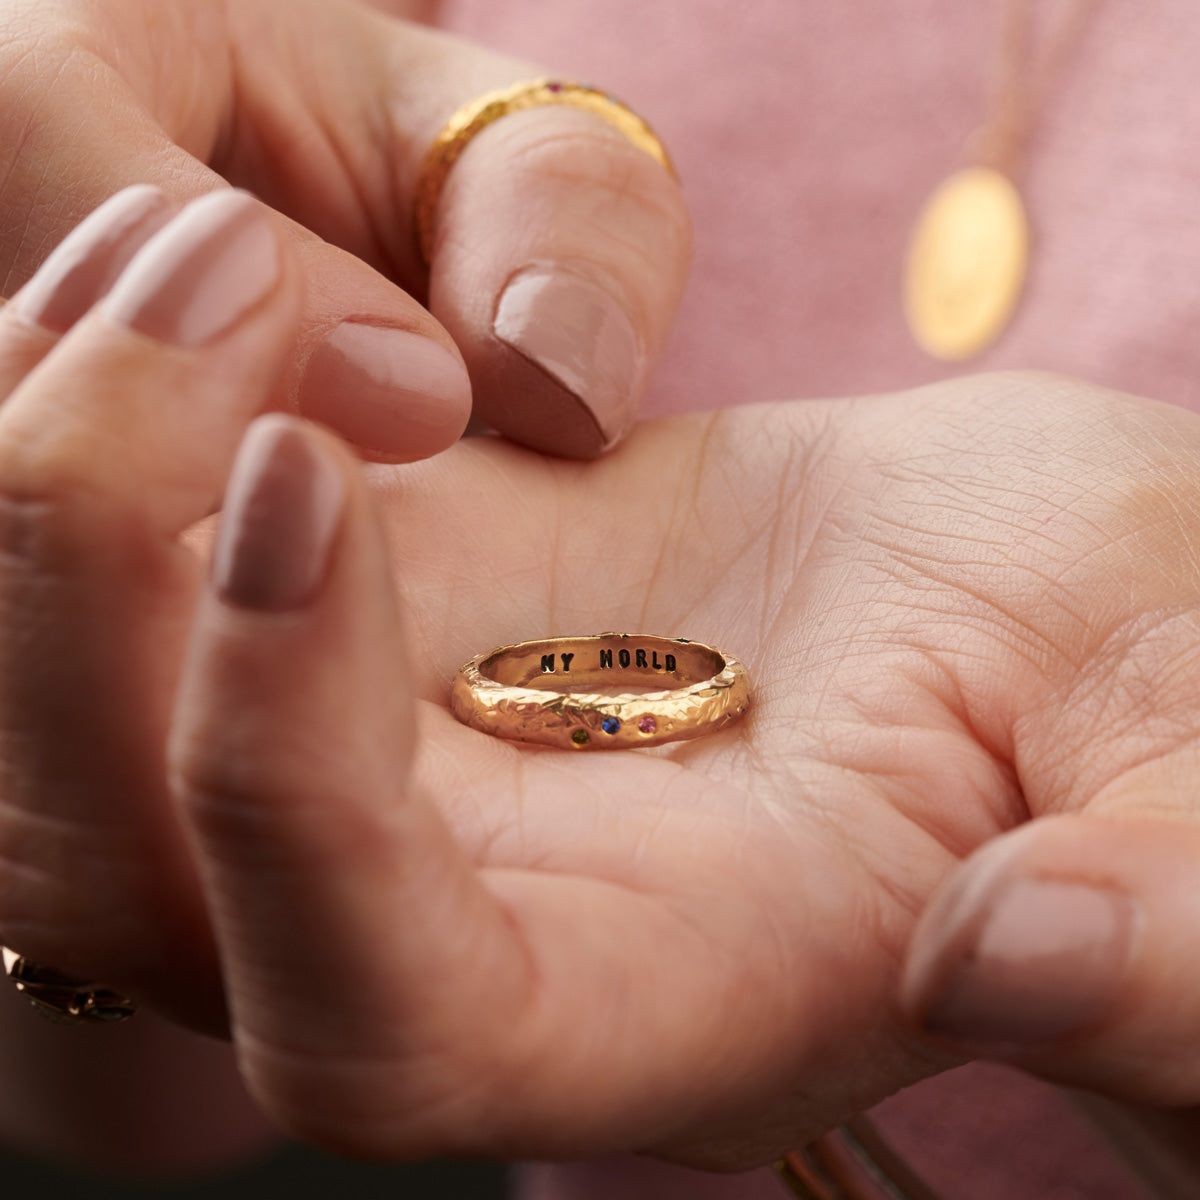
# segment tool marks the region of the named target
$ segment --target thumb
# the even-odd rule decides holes
[[[690,255],[690,227],[677,179],[602,119],[574,108],[541,107],[507,116],[472,138],[442,188],[434,217],[428,299],[440,323],[413,298],[427,287],[411,229],[427,150],[449,117],[482,93],[544,75],[544,70],[344,0],[170,6],[170,19],[150,0],[79,9],[63,0],[15,0],[0,10],[0,139],[14,146],[0,199],[0,286],[6,291],[33,275],[44,253],[108,196],[135,182],[153,184],[179,202],[230,182],[248,189],[283,215],[307,285],[294,351],[282,368],[272,400],[334,429],[371,457],[405,462],[435,453],[460,435],[473,395],[480,418],[516,440],[550,452],[591,458],[620,437],[632,421],[651,365],[661,350],[681,294]],[[28,53],[29,29],[38,29],[38,53]]]
[[[470,370],[476,415],[515,440],[541,451],[592,459],[621,439],[634,421],[650,369],[664,347],[686,280],[691,254],[691,226],[677,178],[659,162],[594,113],[556,106],[511,113],[474,136],[446,179],[437,207],[431,248],[430,309],[454,337]],[[574,88],[555,83],[556,95],[581,95]]]
[[[1200,940],[1200,828],[1180,821],[1136,816],[1073,815],[1040,819],[992,842],[968,860],[921,917],[909,950],[902,988],[902,1006],[924,1033],[981,1057],[1005,1061],[1051,1080],[1151,1104],[1184,1105],[1200,1102],[1200,959],[1194,951]]]

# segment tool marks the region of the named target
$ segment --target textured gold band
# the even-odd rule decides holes
[[[501,647],[471,659],[457,674],[451,688],[451,709],[461,722],[493,736],[572,749],[626,749],[698,737],[715,731],[742,717],[750,705],[746,670],[736,659],[702,643],[645,635],[605,633],[591,636],[553,638]]]
[[[635,113],[613,97],[596,88],[577,83],[548,79],[538,79],[484,94],[456,111],[437,135],[426,154],[415,186],[413,217],[415,238],[422,262],[429,265],[437,207],[447,174],[473,138],[490,124],[511,113],[551,105],[568,106],[591,113],[614,127],[638,148],[650,155],[674,176],[675,170],[664,147],[649,125]]]
[[[938,1194],[917,1175],[889,1144],[869,1117],[861,1114],[851,1118],[804,1149],[787,1155],[775,1164],[775,1170],[788,1192],[802,1200],[902,1200],[939,1200]]]
[[[5,973],[13,982],[17,990],[26,996],[41,1015],[52,1021],[63,1024],[108,1023],[125,1019],[136,1011],[136,1004],[129,998],[100,985],[82,982],[25,959],[6,947],[0,947]]]

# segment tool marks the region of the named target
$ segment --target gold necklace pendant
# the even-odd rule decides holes
[[[1029,253],[1029,232],[1023,204],[1016,187],[1006,175],[990,167],[972,167],[955,172],[932,193],[919,215],[909,248],[904,283],[905,314],[913,337],[928,354],[943,361],[961,361],[977,355],[993,343],[1008,324],[1024,287]]]

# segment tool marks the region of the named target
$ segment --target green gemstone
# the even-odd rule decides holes
[[[590,736],[587,730],[583,729],[577,729],[571,735],[572,741],[577,745],[581,746],[587,744],[590,740]]]

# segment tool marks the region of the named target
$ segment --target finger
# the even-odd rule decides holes
[[[619,439],[633,419],[649,372],[666,340],[690,265],[690,223],[678,180],[599,117],[567,108],[545,107],[503,118],[474,137],[450,173],[438,204],[428,293],[431,310],[453,336],[470,369],[477,415],[511,437],[539,449],[587,459]],[[545,75],[545,70],[436,32],[351,7],[328,6],[318,19],[307,5],[302,20],[317,22],[322,76],[340,83],[300,102],[258,63],[257,77],[243,81],[259,140],[280,148],[264,163],[234,156],[229,171],[308,225],[374,261],[419,295],[426,279],[412,239],[413,203],[428,147],[451,114],[486,91]],[[300,156],[281,148],[297,121],[295,109],[334,139],[326,157]],[[312,74],[311,45],[298,39],[284,43],[279,69],[285,81]],[[345,421],[333,421],[333,389],[307,397],[300,410],[343,431]],[[380,397],[378,369],[369,395]],[[369,230],[346,242],[347,230]],[[331,184],[328,168],[342,167]]]
[[[711,1051],[754,1003],[744,975],[712,970],[724,957],[672,904],[647,895],[654,883],[626,887],[587,877],[586,865],[476,870],[409,769],[414,748],[410,658],[395,610],[390,572],[355,465],[327,438],[286,418],[271,415],[255,424],[238,457],[216,547],[212,586],[198,615],[177,705],[170,754],[176,796],[195,839],[229,990],[235,1042],[253,1094],[289,1133],[346,1153],[401,1157],[438,1152],[510,1152],[517,1146],[558,1153],[652,1140],[675,1126],[680,1108],[694,1115],[694,1065],[707,1049],[705,1072],[739,1081],[762,1041],[761,1030]],[[743,905],[731,905],[710,927],[745,933]],[[658,809],[622,828],[625,848],[662,817]],[[463,756],[477,734],[455,725],[460,738],[442,751]],[[562,796],[560,763],[540,784]],[[761,961],[751,953],[747,972],[757,979]],[[634,791],[638,762],[625,764]],[[489,762],[509,760],[488,746]]]
[[[906,1010],[925,1031],[980,1056],[1008,1061],[1051,1079],[1155,1104],[1179,1105],[1200,1103],[1200,1046],[1194,1033],[1200,1022],[1200,970],[1194,950],[1200,931],[1200,829],[1195,823],[1126,814],[1115,816],[1084,815],[1041,819],[988,845],[968,861],[922,917],[909,952],[903,990]]]
[[[462,1083],[442,1077],[434,1060],[472,1059],[481,1047],[504,1047],[529,981],[518,937],[429,802],[408,784],[413,738],[408,656],[395,611],[389,567],[354,463],[331,439],[289,418],[272,416],[255,423],[238,457],[214,555],[212,585],[197,618],[177,707],[170,754],[176,793],[198,849],[220,948],[243,1069],[260,1101],[293,1133],[347,1149],[379,1150],[394,1143],[386,1127],[421,1120],[422,1101]]]
[[[35,276],[0,313],[0,401],[46,356],[64,334],[109,290],[138,249],[178,211],[159,189],[144,185],[128,188],[107,200],[63,240],[45,261]]]
[[[276,6],[255,1],[227,8],[227,24],[202,5],[179,7],[165,20],[160,7],[143,0],[114,9],[98,6],[86,44],[60,36],[27,58],[24,41],[10,33],[0,112],[7,111],[19,152],[5,216],[11,228],[28,230],[9,258],[17,278],[82,215],[112,191],[134,181],[156,182],[174,196],[189,196],[218,184],[206,162],[327,240],[315,243],[296,232],[311,287],[307,315],[284,386],[287,402],[382,457],[414,458],[447,444],[462,428],[469,402],[467,376],[445,331],[365,262],[421,296],[427,280],[412,239],[413,196],[427,147],[450,115],[483,92],[546,74],[544,70],[351,4],[299,0],[288,9],[289,36],[279,36]],[[633,416],[648,372],[662,348],[687,274],[691,232],[678,182],[601,120],[583,112],[544,108],[505,118],[476,137],[451,173],[438,212],[429,301],[468,360],[480,415],[512,437],[543,449],[589,458],[620,436]],[[11,6],[10,30],[32,21],[24,2]],[[48,176],[60,182],[55,203],[36,203]]]
[[[244,425],[265,404],[277,366],[287,352],[302,298],[301,279],[270,214],[246,195],[225,190],[196,201],[141,248],[112,290],[12,392],[0,412],[0,533],[5,551],[0,577],[0,795],[0,853],[8,866],[0,875],[0,925],[7,944],[71,973],[122,985],[184,1018],[213,1025],[219,1002],[202,904],[178,827],[164,799],[163,745],[186,623],[198,586],[198,564],[176,539],[215,506]]]
[[[563,108],[543,108],[509,116],[486,129],[473,140],[449,175],[440,201],[432,261],[430,307],[459,343],[471,372],[477,416],[514,439],[541,451],[591,459],[620,440],[635,419],[649,373],[663,349],[683,291],[690,262],[690,226],[679,182],[653,159],[595,116]]]
[[[364,108],[362,71],[380,60],[374,31],[354,5],[313,3],[289,7],[289,23],[301,31],[295,39],[278,36],[275,4],[169,6],[141,0],[118,6],[49,4],[42,0],[16,0],[0,13],[0,144],[7,147],[5,186],[0,197],[0,267],[9,294],[32,274],[47,252],[100,203],[128,185],[148,182],[180,202],[223,186],[226,178],[250,186],[299,220],[288,229],[309,285],[292,352],[277,372],[273,404],[311,412],[374,456],[403,462],[433,454],[459,437],[470,410],[470,382],[454,342],[431,316],[378,270],[390,267],[374,229],[381,205],[360,203],[360,191],[383,177],[376,106]],[[358,164],[352,172],[339,159],[349,148],[326,133],[325,121],[352,126]],[[325,107],[326,90],[342,97],[334,112]],[[358,170],[365,155],[373,180]]]

